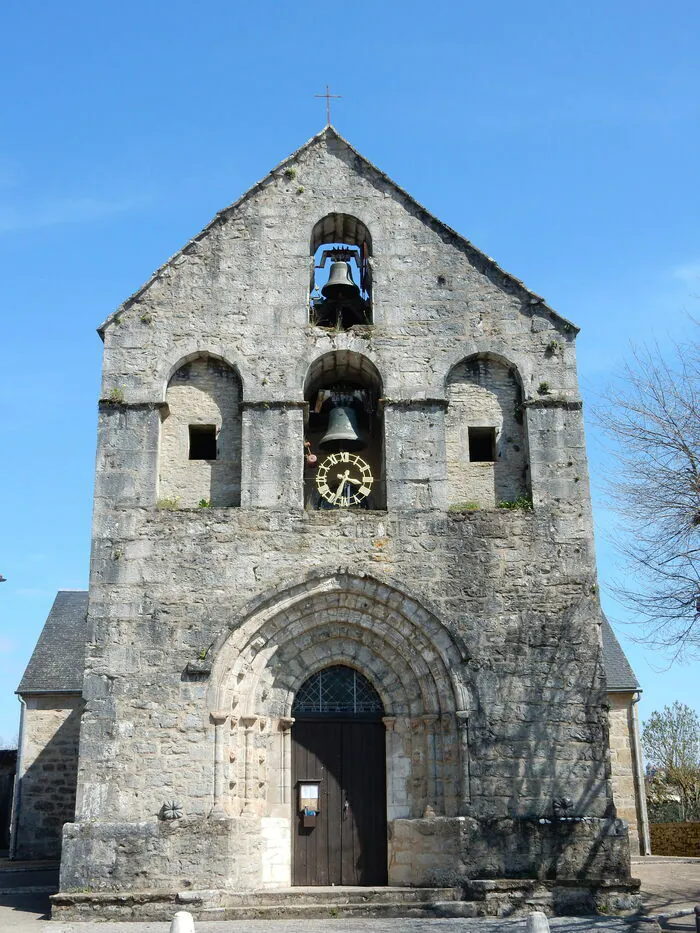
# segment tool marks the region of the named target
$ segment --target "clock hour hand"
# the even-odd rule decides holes
[[[363,480],[355,478],[351,476],[347,472],[343,475],[337,473],[337,478],[342,480],[344,482],[349,482],[356,485],[361,485]]]
[[[338,487],[334,496],[333,501],[335,504],[341,498],[342,494],[345,484],[349,477],[349,470],[346,470],[344,474],[337,474],[338,478],[340,478],[340,483]]]

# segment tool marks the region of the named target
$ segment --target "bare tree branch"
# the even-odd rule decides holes
[[[607,485],[621,522],[622,533],[615,542],[630,571],[629,581],[614,588],[622,603],[639,615],[653,644],[670,650],[675,657],[700,655],[700,347],[696,339],[686,344],[676,345],[671,361],[663,358],[657,345],[636,350],[615,384],[604,396],[604,406],[597,411],[597,419],[613,442],[617,469]]]

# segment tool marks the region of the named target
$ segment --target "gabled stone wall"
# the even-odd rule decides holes
[[[295,179],[283,168],[273,173],[166,265],[105,327],[103,402],[100,415],[90,589],[89,636],[76,822],[67,832],[61,885],[149,886],[149,870],[139,852],[157,852],[161,868],[176,844],[158,825],[176,808],[222,853],[220,823],[231,820],[250,850],[245,884],[284,883],[286,866],[263,882],[263,851],[279,853],[292,816],[283,736],[295,689],[323,664],[346,663],[363,671],[381,695],[387,717],[388,795],[391,818],[473,818],[483,829],[494,822],[548,820],[564,799],[571,818],[607,821],[612,805],[591,518],[582,419],[575,372],[574,329],[476,250],[437,222],[329,131],[294,157]],[[386,511],[304,511],[305,380],[321,359],[377,372],[382,386]],[[233,368],[241,384],[241,507],[158,509],[158,471],[167,471],[161,424],[168,380],[183,362],[216,358]],[[447,439],[451,400],[445,384],[456,365],[472,358],[501,359],[522,393],[522,445],[505,443],[500,467],[521,478],[528,463],[533,510],[484,508],[469,513],[449,512]],[[310,236],[316,221],[334,211],[361,218],[372,234],[373,326],[338,333],[308,325]],[[110,872],[109,826],[137,853],[118,877]],[[537,851],[533,842],[518,864],[537,873]],[[515,431],[510,395],[501,405],[506,432]],[[189,882],[207,887],[206,865],[197,863]],[[464,482],[463,499],[478,499],[477,491]],[[228,877],[243,877],[237,862]]]

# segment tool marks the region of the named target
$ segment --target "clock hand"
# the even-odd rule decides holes
[[[349,470],[346,470],[342,477],[341,474],[337,474],[341,481],[335,493],[333,501],[337,502],[342,495],[345,483],[349,477]]]
[[[343,477],[341,474],[337,474],[337,478],[352,483],[356,485],[362,485],[362,479],[357,479],[351,476],[346,473]]]

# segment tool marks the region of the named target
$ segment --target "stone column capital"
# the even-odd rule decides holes
[[[295,722],[295,717],[280,717],[278,721],[278,727],[280,731],[285,732],[289,731]]]
[[[384,724],[387,732],[393,732],[395,728],[397,717],[393,716],[386,716],[381,718]]]
[[[247,731],[253,728],[258,719],[258,716],[241,716],[239,720],[241,724]]]
[[[210,711],[210,717],[213,723],[217,725],[221,725],[225,722],[229,715],[229,710],[216,710],[214,711]]]

